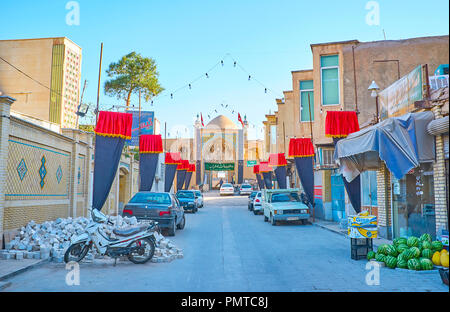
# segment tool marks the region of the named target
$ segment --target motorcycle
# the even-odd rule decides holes
[[[103,213],[96,209],[91,209],[91,220],[84,233],[73,239],[70,246],[65,253],[64,258],[65,263],[73,261],[80,262],[86,255],[93,245],[101,256],[107,255],[114,258],[116,263],[118,257],[123,256],[127,256],[130,261],[136,264],[143,264],[150,260],[153,256],[155,250],[156,242],[154,234],[158,227],[157,221],[149,224],[135,226],[120,230],[115,228],[113,231],[117,238],[112,238],[103,232],[102,228],[104,223],[114,225]]]

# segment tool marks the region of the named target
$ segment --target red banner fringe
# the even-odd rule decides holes
[[[181,164],[181,157],[180,153],[166,153],[165,156],[165,164],[174,164],[178,165]]]
[[[131,139],[132,118],[132,114],[128,113],[124,113],[104,111],[100,111],[98,121],[96,127],[94,131],[97,135],[109,137],[119,137],[125,139]]]
[[[162,153],[163,151],[162,143],[162,139],[161,135],[142,135],[140,136],[139,147],[139,152],[142,153]]]
[[[351,133],[356,132],[360,130],[357,115],[355,111],[327,111],[325,127],[325,133],[327,137],[346,137]]]
[[[314,147],[310,138],[291,138],[289,144],[289,157],[309,157],[314,156],[315,152],[314,151]]]

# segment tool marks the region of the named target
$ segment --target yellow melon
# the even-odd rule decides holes
[[[449,266],[449,256],[448,252],[441,252],[440,259],[441,265],[448,268]]]
[[[440,256],[441,256],[439,251],[437,251],[433,254],[432,259],[432,261],[434,265],[441,266]]]

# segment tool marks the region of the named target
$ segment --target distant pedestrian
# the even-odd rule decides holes
[[[219,187],[221,187],[223,183],[224,183],[222,179],[221,179],[219,183]]]

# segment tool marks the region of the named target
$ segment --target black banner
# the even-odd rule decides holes
[[[96,209],[101,210],[108,196],[116,174],[119,164],[125,140],[125,139],[118,137],[112,137],[96,135],[95,142],[94,168],[93,189],[93,208]]]
[[[238,163],[238,179],[237,183],[240,184],[244,183],[243,182],[243,160],[239,160]]]
[[[177,191],[182,190],[185,180],[186,173],[186,169],[182,169],[184,170],[177,170]]]
[[[178,165],[176,164],[165,164],[165,178],[164,185],[165,183],[164,190],[166,192],[170,192],[170,190],[172,186],[175,175],[176,169]]]
[[[259,186],[259,189],[262,190],[265,188],[264,182],[260,174],[256,174],[257,181]]]
[[[192,172],[186,172],[185,176],[184,189],[187,190],[188,190],[190,183],[192,175]]]
[[[156,171],[159,155],[158,153],[140,153],[139,171],[140,179],[140,184],[139,191],[151,191]]]
[[[274,170],[276,177],[276,181],[277,179],[279,189],[285,189],[287,188],[286,181],[286,166],[279,166]]]
[[[342,178],[343,182],[351,203],[356,212],[357,213],[361,212],[361,186],[360,175],[358,175],[355,179],[350,182],[348,182],[343,176]],[[336,148],[337,141],[338,142],[341,138],[333,138],[333,141]]]
[[[314,181],[313,160],[313,156],[307,157],[294,157],[297,171],[300,181],[310,203],[314,206]]]
[[[263,173],[263,178],[265,185],[266,188],[268,189],[272,189],[273,185],[272,184],[272,172],[263,172],[262,175]]]

